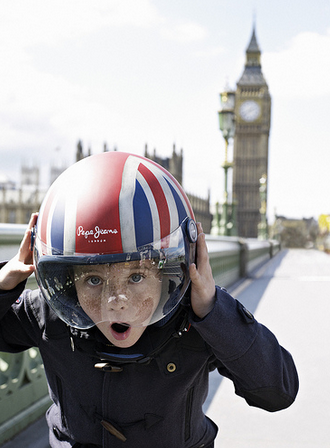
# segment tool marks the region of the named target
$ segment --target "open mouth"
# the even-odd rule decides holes
[[[124,333],[130,326],[129,324],[119,323],[113,323],[111,327],[118,333]]]
[[[115,339],[120,340],[124,340],[128,338],[131,331],[131,327],[129,324],[123,323],[113,323],[110,328],[111,330],[111,332]]]

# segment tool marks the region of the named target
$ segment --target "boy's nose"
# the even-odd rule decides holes
[[[118,294],[109,297],[107,306],[109,310],[114,311],[124,310],[128,308],[128,301],[127,297],[123,294]]]

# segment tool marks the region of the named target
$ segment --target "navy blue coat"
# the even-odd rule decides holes
[[[33,346],[39,348],[43,360],[53,404],[47,412],[47,419],[50,430],[50,445],[54,448],[82,447],[127,448],[180,448],[212,447],[218,427],[203,414],[202,406],[207,396],[209,372],[217,368],[219,373],[233,381],[236,394],[244,398],[249,405],[259,407],[269,411],[276,411],[290,406],[294,400],[298,390],[298,377],[291,355],[279,345],[274,335],[265,327],[256,321],[250,313],[224,290],[217,287],[216,303],[211,313],[201,320],[194,315],[188,305],[182,307],[165,325],[148,327],[136,345],[128,349],[117,349],[111,346],[96,328],[86,331],[77,330],[69,327],[50,309],[39,291],[23,290],[24,284],[9,292],[0,292],[0,314],[1,320],[0,351],[18,352]],[[116,356],[141,354],[141,361],[119,365]],[[101,353],[113,353],[116,359],[110,359]]]

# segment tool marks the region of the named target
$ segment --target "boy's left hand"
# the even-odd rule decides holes
[[[197,223],[198,234],[197,245],[197,267],[195,263],[193,263],[189,266],[189,271],[191,282],[191,305],[196,316],[202,319],[212,310],[215,302],[215,283],[210,265],[207,247],[201,223]]]

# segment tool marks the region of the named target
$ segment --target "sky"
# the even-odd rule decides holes
[[[212,204],[223,199],[224,174],[221,165],[224,159],[224,141],[218,126],[219,94],[228,86],[234,90],[244,68],[245,52],[250,40],[254,23],[261,53],[262,70],[272,96],[272,112],[269,145],[268,198],[268,218],[271,223],[275,214],[293,218],[317,218],[321,214],[330,214],[330,175],[330,5],[329,0],[279,0],[275,2],[265,0],[0,0],[0,173],[19,183],[21,164],[37,165],[42,169],[42,184],[48,184],[50,165],[65,166],[74,162],[77,142],[81,140],[85,151],[102,152],[105,141],[108,148],[143,155],[146,143],[149,151],[163,157],[171,156],[174,143],[177,151],[184,149],[183,186],[187,192],[207,198],[209,190]]]

